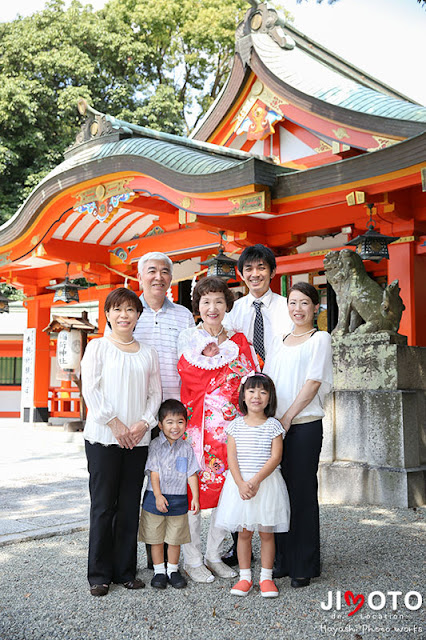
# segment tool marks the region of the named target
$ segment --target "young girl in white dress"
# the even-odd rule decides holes
[[[239,395],[239,407],[242,414],[230,423],[226,430],[228,435],[227,450],[229,469],[217,509],[216,524],[232,532],[239,531],[237,551],[240,571],[240,579],[231,590],[231,595],[244,596],[250,592],[253,586],[251,571],[252,537],[255,530],[259,531],[261,542],[261,572],[259,582],[262,597],[278,597],[278,590],[272,579],[272,573],[275,551],[274,532],[287,532],[289,528],[290,512],[288,493],[279,468],[282,455],[284,430],[280,422],[274,418],[276,407],[276,395],[273,381],[265,374],[252,372],[248,376],[243,377]]]

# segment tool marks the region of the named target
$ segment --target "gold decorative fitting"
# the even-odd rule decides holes
[[[191,207],[192,203],[192,199],[190,197],[186,196],[182,199],[182,200],[180,204],[183,209],[187,209]]]
[[[364,204],[366,201],[366,196],[365,192],[360,191],[356,191],[348,194],[346,196],[347,205],[352,206],[356,204]]]
[[[97,122],[96,121],[92,123],[90,127],[90,132],[92,136],[95,136],[97,134],[99,127]]]
[[[196,222],[197,218],[197,214],[189,213],[183,209],[179,209],[179,224],[183,225],[192,223]]]
[[[270,209],[270,198],[269,193],[262,191],[248,195],[229,199],[229,201],[235,206],[229,213],[229,215],[241,215],[269,211]]]
[[[79,98],[77,103],[77,107],[79,112],[82,116],[86,114],[87,108],[87,101],[83,98]]]
[[[330,249],[327,249],[323,250],[319,250],[311,252],[308,254],[312,257],[325,255],[330,252]]]
[[[74,196],[80,206],[95,201],[101,201],[106,198],[126,193],[130,193],[131,189],[127,186],[131,179],[121,179],[123,180],[118,180],[105,184],[95,185],[88,189],[81,191]]]
[[[47,253],[43,245],[44,244],[39,244],[34,250],[32,255],[37,257],[41,257],[47,254]]]
[[[377,142],[377,146],[375,147],[368,148],[367,151],[372,152],[370,151],[375,151],[377,150],[386,148],[394,144],[399,141],[397,140],[388,138],[380,136],[374,136],[373,134],[372,138]]]
[[[104,198],[106,194],[106,189],[104,185],[98,185],[95,192],[96,198],[98,201],[102,201]]]
[[[340,140],[344,138],[350,138],[345,128],[341,127],[340,128],[333,130],[332,131],[336,137],[337,138]]]
[[[320,153],[329,151],[333,148],[331,146],[322,140],[320,141],[320,145],[314,149],[317,153]]]
[[[253,85],[251,90],[251,94],[257,96],[261,95],[262,91],[264,90],[264,86],[262,82],[259,80],[257,78]]]
[[[413,242],[416,240],[415,236],[404,236],[406,237],[401,237],[395,240],[392,244],[397,244]]]
[[[251,28],[256,31],[262,26],[262,18],[260,14],[258,13],[257,13],[252,17],[251,22]]]
[[[352,192],[346,195],[347,206],[351,206],[355,205],[355,192]]]

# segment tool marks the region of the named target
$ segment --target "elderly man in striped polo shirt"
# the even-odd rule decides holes
[[[143,307],[143,312],[139,318],[134,331],[134,337],[137,341],[148,345],[156,349],[159,359],[163,396],[163,401],[172,398],[180,400],[180,377],[177,370],[178,357],[177,342],[179,333],[183,330],[196,325],[191,312],[181,305],[173,303],[166,297],[172,278],[173,263],[167,255],[159,252],[150,252],[140,258],[138,264],[138,279],[143,292],[140,297]],[[108,335],[112,330],[107,326],[104,335]]]
[[[163,395],[163,401],[172,398],[180,400],[180,377],[177,370],[178,355],[177,346],[178,335],[184,329],[195,326],[194,320],[191,312],[181,305],[173,303],[165,296],[171,283],[173,264],[169,257],[162,253],[156,252],[150,252],[141,257],[138,264],[138,279],[143,292],[140,298],[144,309],[135,327],[134,336],[137,341],[151,346],[156,349],[159,358]]]

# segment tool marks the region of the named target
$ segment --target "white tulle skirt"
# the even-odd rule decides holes
[[[277,469],[261,482],[257,495],[249,500],[242,500],[237,486],[229,470],[221,493],[216,516],[216,525],[232,532],[241,531],[245,529],[250,531],[277,532],[285,532],[289,531],[290,515],[290,506],[287,488],[280,471]],[[250,479],[254,474],[242,474],[244,480]]]

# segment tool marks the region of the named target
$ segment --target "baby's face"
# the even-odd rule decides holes
[[[219,348],[217,344],[213,342],[206,346],[202,353],[204,356],[211,357],[216,355],[219,354]]]

